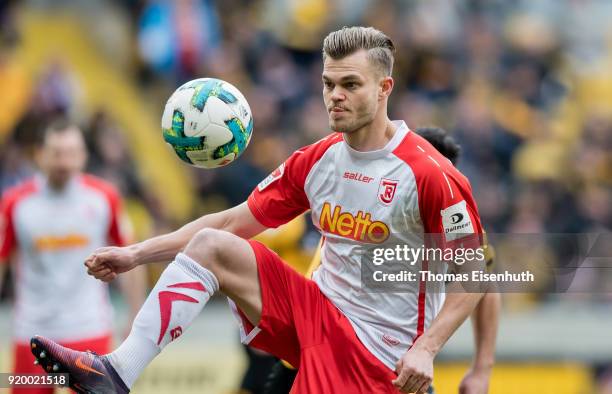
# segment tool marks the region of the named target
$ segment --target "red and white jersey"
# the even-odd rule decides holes
[[[396,133],[383,149],[366,152],[355,151],[345,142],[341,133],[334,133],[314,144],[297,151],[254,189],[247,202],[255,217],[267,227],[277,227],[309,209],[314,224],[324,237],[321,255],[322,264],[312,276],[321,290],[350,320],[359,338],[371,352],[393,370],[397,361],[429,325],[439,310],[443,301],[443,292],[438,282],[415,282],[410,291],[399,293],[366,291],[362,288],[361,271],[361,255],[374,244],[391,246],[400,243],[416,248],[422,247],[426,233],[445,234],[444,240],[450,243],[465,233],[482,233],[481,224],[468,180],[441,154],[424,139],[408,129],[403,121],[395,121]],[[446,265],[428,268],[433,272],[446,272]]]
[[[51,189],[43,177],[36,177],[7,191],[2,198],[0,217],[0,261],[8,261],[9,256],[14,253],[15,306],[14,311],[14,336],[17,341],[27,341],[34,335],[42,335],[60,341],[75,341],[109,334],[112,330],[112,309],[110,304],[107,285],[87,275],[84,265],[85,258],[96,248],[111,244],[124,245],[126,241],[120,225],[121,199],[113,186],[93,176],[81,175],[76,177],[60,192]]]

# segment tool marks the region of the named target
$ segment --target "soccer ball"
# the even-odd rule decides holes
[[[185,83],[174,92],[166,103],[161,123],[164,140],[171,146],[180,159],[194,166],[207,169],[216,168],[227,165],[237,159],[246,148],[251,138],[253,127],[253,118],[248,102],[239,90],[229,83],[222,80],[211,78],[201,78]]]

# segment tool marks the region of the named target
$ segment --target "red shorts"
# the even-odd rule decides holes
[[[45,374],[39,366],[33,364],[35,359],[30,349],[30,344],[18,342],[14,344],[14,365],[13,369],[14,373],[41,374]],[[95,338],[72,342],[59,342],[62,346],[81,351],[90,350],[99,354],[105,354],[111,352],[112,338],[110,334],[102,337]],[[53,388],[28,388],[26,389],[13,389],[11,393],[20,394],[53,394]]]
[[[397,376],[370,352],[359,340],[350,322],[321,292],[315,282],[302,276],[281,260],[279,256],[257,241],[250,241],[257,260],[260,285],[262,294],[262,317],[257,329],[240,313],[243,325],[252,338],[249,345],[273,354],[299,368],[291,393],[366,393],[371,394],[400,392],[390,382]]]

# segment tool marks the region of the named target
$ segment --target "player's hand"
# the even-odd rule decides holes
[[[490,373],[490,369],[470,369],[466,374],[460,384],[459,389],[459,394],[487,394],[489,389]]]
[[[402,393],[426,393],[433,380],[433,362],[434,356],[429,352],[415,346],[406,352],[396,364],[396,372],[398,376],[392,382]]]
[[[131,247],[104,247],[96,250],[86,259],[85,264],[88,274],[96,278],[105,282],[109,282],[115,279],[118,274],[129,271],[138,265]]]

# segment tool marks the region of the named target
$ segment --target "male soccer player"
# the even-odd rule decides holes
[[[42,146],[36,155],[43,173],[6,192],[2,199],[0,215],[0,281],[9,260],[14,262],[15,282],[14,333],[14,373],[36,373],[41,370],[33,364],[35,360],[30,351],[30,338],[36,334],[42,334],[72,348],[107,353],[112,347],[112,312],[106,284],[89,277],[83,269],[82,262],[95,249],[110,244],[123,246],[127,241],[121,224],[121,198],[112,185],[92,176],[80,174],[86,161],[86,152],[82,133],[77,127],[64,121],[56,121],[45,130]],[[144,277],[124,287],[134,316],[144,300]],[[52,393],[54,388],[23,388],[18,393],[42,394]],[[138,270],[130,277],[137,280]]]
[[[387,115],[387,100],[393,88],[392,72],[394,44],[385,34],[373,28],[351,27],[330,33],[323,42],[323,96],[333,134],[294,153],[253,191],[246,202],[232,209],[202,217],[173,232],[125,248],[102,248],[85,261],[89,273],[105,282],[143,263],[175,258],[161,276],[135,320],[130,336],[113,352],[103,356],[70,350],[40,336],[32,339],[33,351],[43,365],[71,374],[72,387],[83,392],[126,393],[142,371],[167,344],[181,335],[215,292],[221,291],[233,300],[245,342],[284,359],[300,369],[292,390],[296,393],[378,393],[425,392],[432,381],[434,357],[459,325],[471,314],[483,294],[455,291],[448,294],[443,306],[440,284],[419,281],[407,292],[365,292],[361,286],[361,255],[368,246],[401,242],[416,247],[433,240],[441,247],[478,246],[482,229],[469,183],[433,146],[407,128],[403,121],[390,121]],[[322,250],[322,265],[310,281],[288,267],[274,252],[249,239],[265,229],[282,224],[309,209],[325,240]],[[421,261],[418,268],[442,270],[442,266],[428,267],[428,261]]]
[[[488,390],[490,375],[495,356],[495,342],[497,334],[499,314],[501,303],[501,295],[492,291],[484,295],[472,315],[472,322],[476,348],[472,366],[463,379],[459,388],[460,394],[486,394]],[[444,129],[437,127],[418,127],[414,131],[425,139],[456,166],[461,150],[457,143]],[[264,389],[264,394],[288,394],[298,371],[283,361],[278,361],[272,368]],[[491,245],[485,243],[485,261],[488,269],[494,262],[494,251]],[[319,248],[312,261],[306,277],[309,277],[321,264]]]

